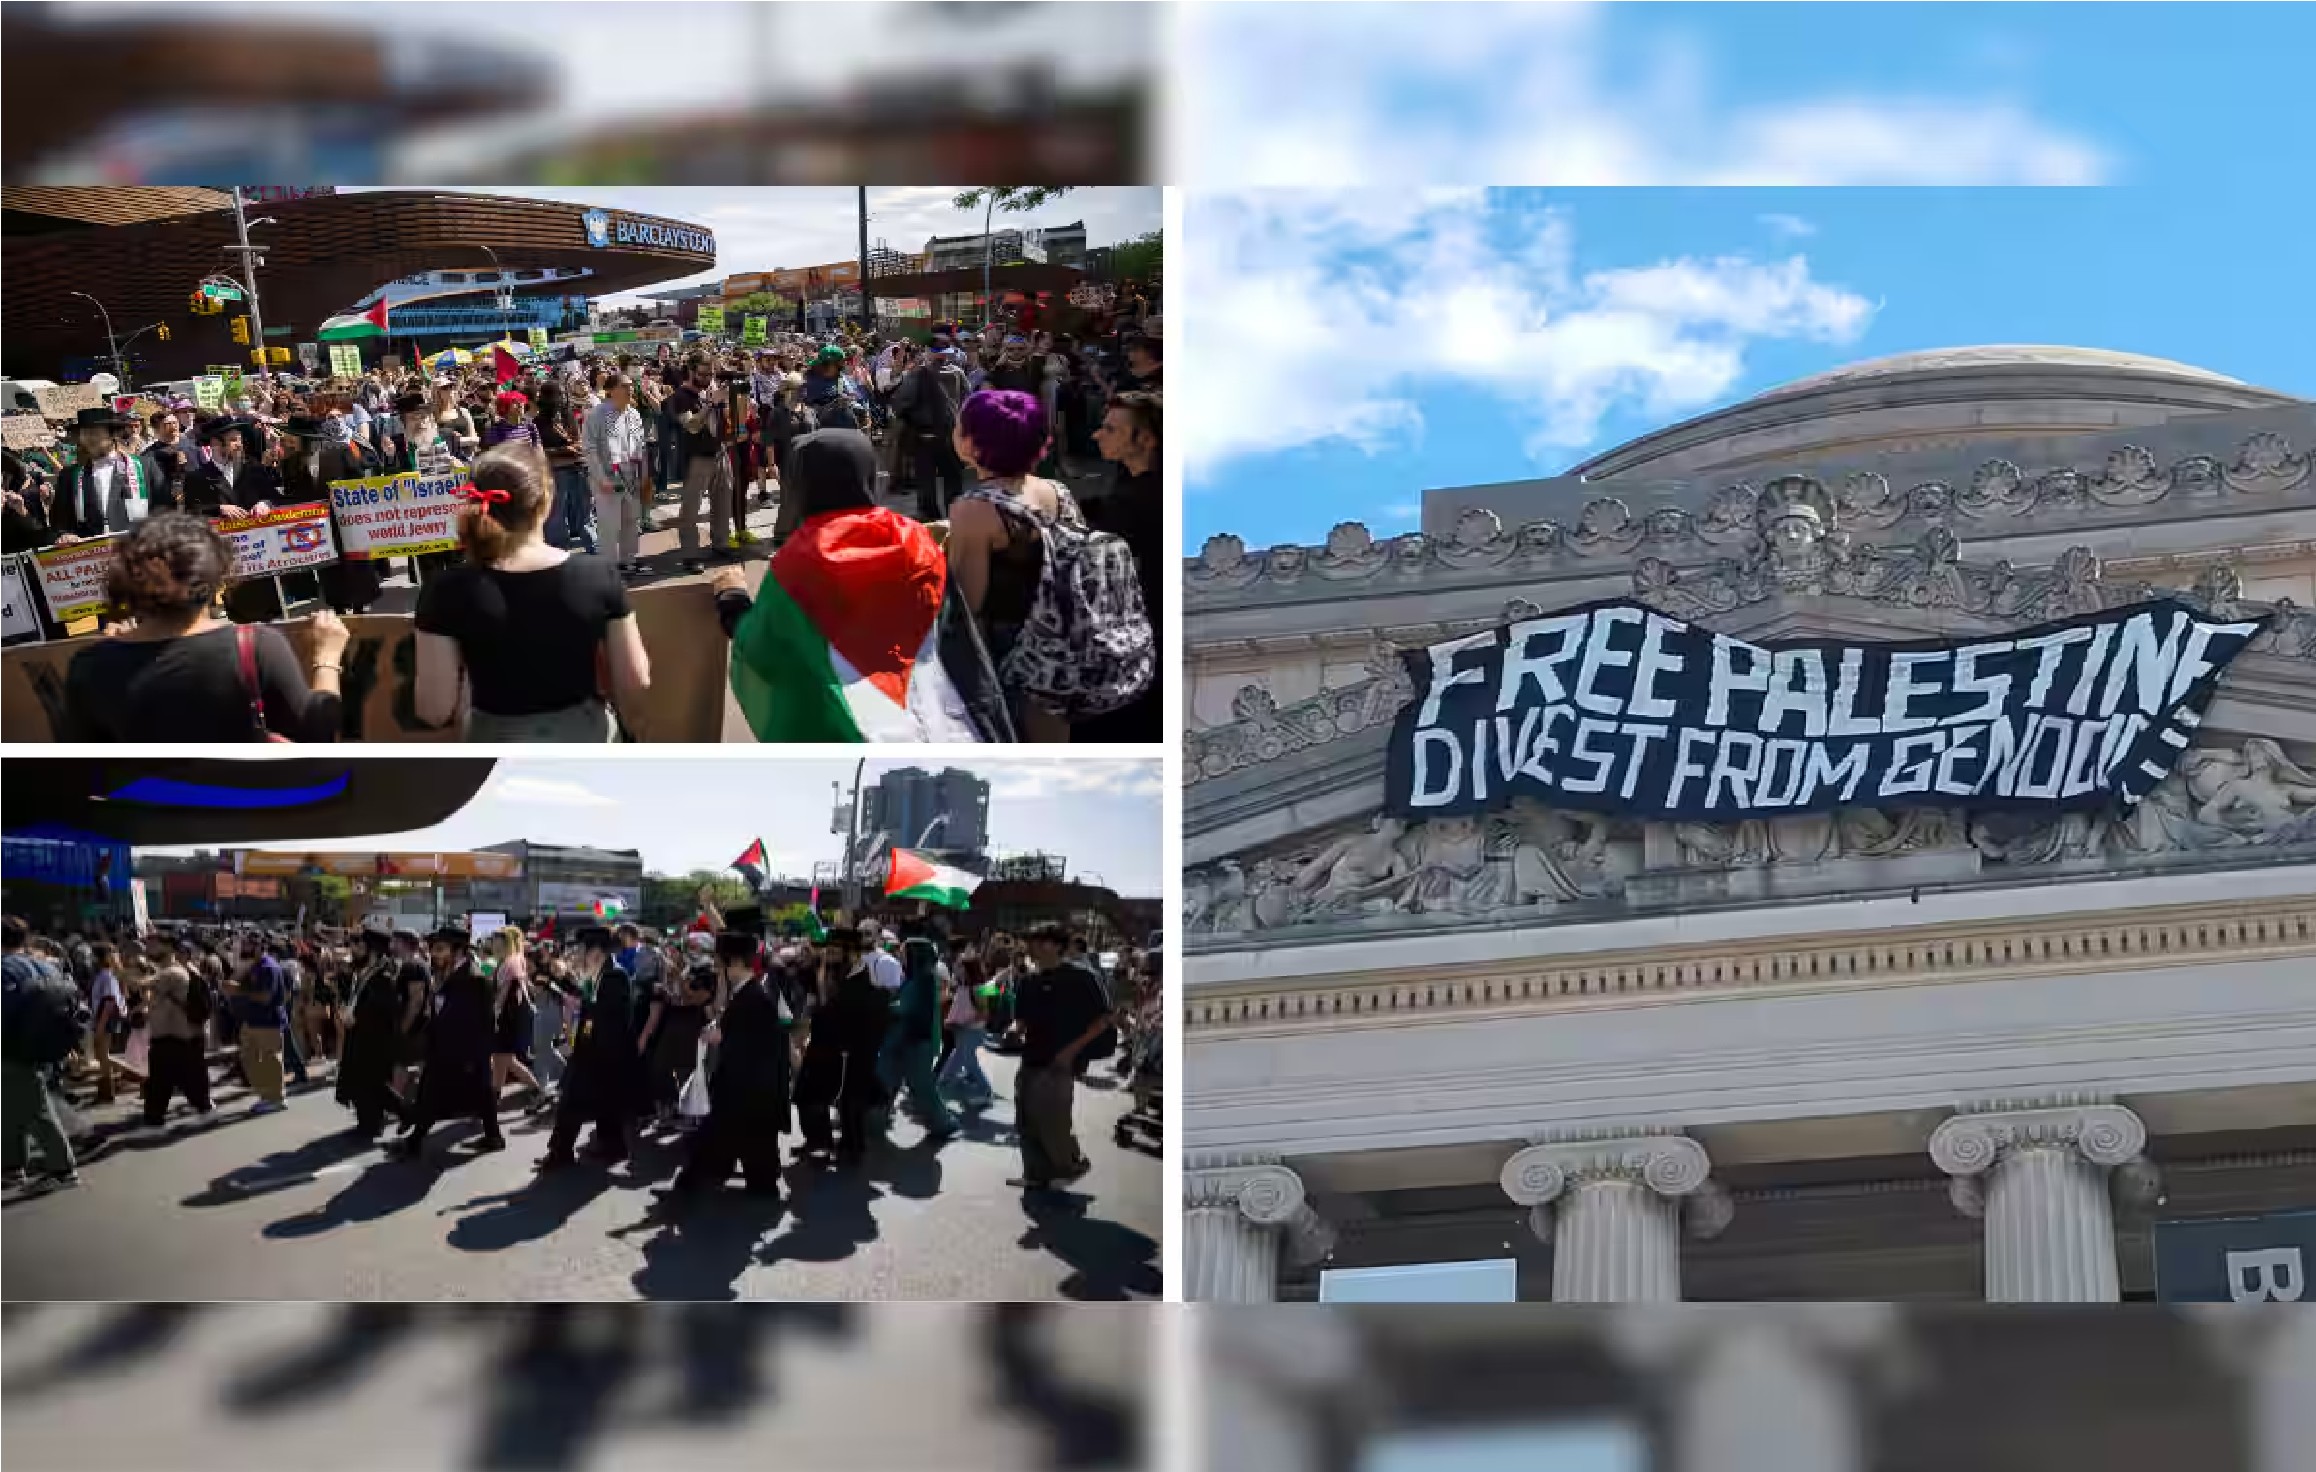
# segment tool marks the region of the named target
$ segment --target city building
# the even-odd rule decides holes
[[[265,344],[287,346],[314,340],[323,322],[422,272],[477,273],[558,272],[515,282],[517,301],[620,293],[713,270],[717,247],[712,233],[691,224],[565,202],[435,191],[399,190],[280,199],[248,212],[264,260],[256,275]],[[10,377],[83,380],[118,344],[130,382],[196,377],[210,365],[249,364],[249,352],[230,335],[239,311],[197,316],[190,307],[196,288],[231,262],[237,231],[229,194],[200,188],[8,187],[0,190],[0,258],[9,286],[0,300],[0,356]],[[451,332],[496,338],[503,325],[491,284],[416,306],[415,337],[401,336],[390,311],[389,338],[362,343],[365,361],[440,347]],[[97,296],[100,308],[74,293]]]
[[[614,902],[623,914],[636,914],[642,911],[644,866],[640,851],[547,845],[520,840],[485,846],[482,852],[515,856],[520,860],[524,884],[514,914],[537,917],[554,916],[574,917],[591,913],[602,901]]]
[[[861,833],[877,837],[872,853],[892,847],[932,850],[955,856],[979,856],[987,849],[989,784],[971,772],[950,767],[934,772],[909,766],[882,773],[873,787],[862,789]]]
[[[996,229],[988,233],[929,238],[922,254],[921,270],[928,272],[979,268],[992,256],[995,264],[1031,263],[1083,268],[1088,254],[1088,235],[1083,221],[1058,226]]]
[[[1314,546],[1251,547],[1214,535],[1186,565],[1185,1028],[1186,1266],[1190,1297],[1245,1300],[1394,1294],[1411,1298],[2088,1301],[2180,1296],[2161,1268],[2166,1243],[2245,1217],[2287,1237],[2316,1201],[2316,404],[2162,359],[2071,347],[1977,347],[1860,362],[1652,432],[1551,479],[1428,492],[1418,533],[1384,540],[1347,521]],[[1588,730],[1663,736],[1639,715],[1644,681],[1577,726],[1570,754],[1514,729],[1525,675],[1469,731],[1474,759],[1442,783],[1441,740],[1417,740],[1466,679],[1458,656],[1513,658],[1564,715],[1610,667],[1678,669],[1588,629],[1598,625],[1703,638],[1696,683],[1809,697],[1824,660],[1947,661],[1960,691],[1969,660],[2114,658],[2111,693],[2196,639],[2225,641],[2224,669],[2151,679],[2179,716],[2122,728],[2134,767],[2083,783],[2019,758],[2016,792],[1983,807],[1884,771],[1873,804],[1794,814],[1730,769],[1674,810],[1658,788],[1609,790]],[[2051,709],[2047,679],[2006,676],[1989,709]],[[1864,731],[1913,730],[1906,683],[1896,674]],[[1566,800],[1501,803],[1517,776]],[[1831,750],[1810,730],[1791,760]],[[1500,774],[1494,802],[1462,795]]]

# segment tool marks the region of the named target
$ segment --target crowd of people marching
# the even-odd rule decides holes
[[[320,1086],[326,1072],[357,1136],[376,1142],[396,1127],[391,1154],[420,1158],[436,1125],[472,1119],[479,1152],[506,1148],[501,1116],[518,1111],[552,1118],[542,1172],[623,1161],[648,1133],[686,1139],[678,1197],[726,1185],[738,1170],[749,1193],[779,1195],[785,1135],[796,1135],[796,1161],[853,1169],[885,1138],[895,1105],[907,1108],[936,1145],[997,1097],[979,1058],[985,1045],[1017,1054],[1013,1101],[1025,1191],[1066,1187],[1090,1168],[1073,1128],[1077,1081],[1107,1058],[1154,1116],[1160,1066],[1159,957],[1124,951],[1106,975],[1081,938],[1052,925],[968,943],[909,925],[906,939],[876,923],[776,941],[733,928],[707,903],[689,932],[663,938],[632,925],[496,930],[480,941],[455,924],[432,931],[195,929],[45,937],[13,915],[4,921],[5,1167],[8,1186],[47,1191],[79,1184],[74,1149],[55,1099],[78,1086],[99,1106],[139,1089],[146,1127],[163,1126],[177,1101],[203,1117],[213,1112],[220,1075],[247,1087],[252,1115],[286,1110],[294,1086]]]
[[[217,521],[328,499],[330,483],[404,472],[464,474],[457,551],[416,556],[416,716],[483,742],[621,740],[620,708],[648,698],[652,660],[627,593],[642,578],[640,535],[674,525],[684,572],[711,571],[737,703],[759,740],[1155,741],[1161,738],[1162,336],[1152,317],[1112,353],[1044,332],[937,325],[924,344],[852,335],[747,349],[701,345],[648,360],[598,355],[518,368],[509,359],[291,388],[254,382],[246,397],[207,415],[180,398],[140,420],[85,409],[63,454],[9,453],[0,539],[10,553],[113,534],[107,640],[77,654],[66,680],[62,740],[331,740],[342,730],[343,614],[367,611],[383,595],[386,565],[369,558],[238,583]],[[762,539],[746,522],[750,508],[776,506],[769,575],[752,595],[739,562]],[[308,600],[319,604],[301,656],[278,620]],[[1081,502],[1067,482],[1110,466],[1107,488]]]

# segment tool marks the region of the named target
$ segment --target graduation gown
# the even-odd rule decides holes
[[[496,1103],[490,1069],[494,1017],[492,989],[470,958],[463,959],[439,987],[428,1029],[424,1065],[418,1088],[417,1108],[422,1117],[438,1120],[492,1114]]]

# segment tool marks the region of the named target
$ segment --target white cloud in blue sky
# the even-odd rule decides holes
[[[1575,267],[1575,227],[1563,212],[1502,210],[1480,190],[1267,191],[1191,198],[1186,208],[1180,279],[1194,308],[1176,317],[1175,396],[1190,398],[1188,472],[1195,479],[1238,457],[1336,441],[1370,451],[1420,441],[1426,423],[1419,401],[1443,394],[1483,395],[1512,407],[1532,455],[1590,443],[1611,408],[1632,404],[1651,414],[1672,415],[1715,401],[1743,376],[1748,346],[1766,340],[1854,341],[1874,311],[1866,297],[1818,278],[1802,253],[1680,255],[1585,271]]]
[[[1790,6],[1728,6],[1732,19],[1695,22],[1674,6],[1563,4],[1382,4],[1312,7],[1296,4],[1194,4],[1187,9],[1176,84],[1174,176],[1221,188],[1429,182],[1584,185],[1685,184],[2098,184],[2112,179],[2116,162],[2107,149],[2017,95],[2024,60],[2002,68],[1971,56],[1947,73],[1896,84],[1855,82],[1857,57],[1831,56],[1811,38],[1822,18]],[[1725,26],[1789,33],[1788,57],[1815,71],[1806,83],[1758,96],[1724,53]],[[2030,59],[2032,51],[1996,34],[1974,45]]]

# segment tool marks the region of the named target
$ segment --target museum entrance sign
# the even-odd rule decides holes
[[[1895,642],[1743,641],[1620,598],[1530,617],[1404,655],[1415,696],[1398,716],[1387,753],[1386,812],[1401,818],[1445,817],[1499,809],[1524,796],[1567,809],[1706,823],[1848,808],[1962,806],[1983,810],[2086,810],[2130,807],[2163,779],[2190,745],[2225,668],[2262,630],[2266,620],[2215,621],[2180,600],[2152,600],[1992,637]]]

